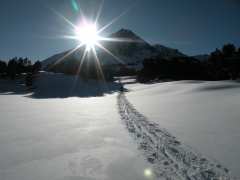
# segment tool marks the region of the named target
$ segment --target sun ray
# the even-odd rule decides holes
[[[108,91],[109,90],[108,85],[107,85],[105,76],[101,66],[100,61],[99,59],[95,48],[93,48],[93,54],[94,54],[98,69],[100,73],[101,78],[103,85],[103,87],[106,89],[103,89]]]
[[[86,55],[87,55],[87,52],[86,47],[84,51],[84,52],[80,60],[79,64],[77,68],[77,72],[75,73],[75,77],[74,82],[72,88],[72,92],[73,90],[76,86],[77,80],[78,80],[82,65],[84,63]]]
[[[81,44],[79,45],[75,48],[73,49],[65,55],[59,59],[52,65],[51,66],[50,68],[52,68],[52,67],[57,65],[58,64],[66,58],[76,51],[85,44]]]
[[[102,32],[117,21],[129,11],[129,9],[123,12],[118,16],[114,18],[107,24],[100,29],[99,28],[98,33],[101,33]]]
[[[81,6],[79,6],[79,10],[80,14],[81,18],[80,16],[81,20],[81,21],[85,21],[85,15],[83,9],[82,10]]]
[[[57,11],[55,9],[51,8],[49,9],[55,14],[66,22],[74,29],[75,29],[78,27],[75,25],[68,19]]]
[[[127,38],[104,37],[99,34],[107,29],[113,24],[117,22],[120,18],[128,13],[133,6],[130,6],[118,16],[114,18],[108,23],[99,29],[98,28],[98,22],[102,12],[105,0],[101,0],[98,11],[97,11],[95,19],[93,21],[89,21],[85,16],[81,6],[78,6],[78,12],[80,13],[80,17],[81,23],[76,25],[74,24],[67,18],[55,10],[51,9],[54,13],[62,19],[68,24],[70,25],[75,33],[75,35],[64,35],[59,38],[78,40],[80,44],[77,46],[62,57],[57,60],[52,66],[55,66],[72,54],[83,46],[86,48],[82,51],[82,56],[81,56],[79,64],[76,70],[76,75],[80,74],[83,64],[87,58],[86,56],[89,56],[89,62],[93,57],[96,67],[97,74],[105,81],[105,77],[97,51],[94,47],[97,47],[108,54],[113,57],[113,58],[118,64],[125,65],[126,63],[117,56],[102,44],[100,43],[105,41],[108,42],[129,42],[131,43],[140,42],[140,40],[129,39]],[[71,5],[77,6],[76,2],[77,1],[73,0],[74,4]],[[92,52],[92,57],[90,57]],[[78,80],[76,79],[74,83]]]
[[[136,3],[134,3],[130,6],[124,11],[116,17],[114,18],[107,24],[100,29],[99,29],[98,33],[101,33],[102,32],[110,26],[116,22],[123,16],[127,14],[132,8],[133,8],[134,4],[135,6],[137,1],[134,2]]]
[[[103,7],[105,0],[102,0],[97,13],[95,20],[95,24],[96,26],[101,15]]]
[[[121,64],[126,64],[126,63],[116,56],[106,48],[102,45],[99,43],[96,44],[96,45],[103,50],[113,57],[115,60]]]
[[[120,42],[135,43],[140,43],[143,41],[139,40],[136,40],[128,38],[119,38],[105,37],[99,37],[99,41],[103,41],[116,42]]]
[[[78,67],[77,72],[76,74],[79,75],[81,70],[82,64],[84,63],[85,59],[85,58],[88,52],[86,47],[84,51],[84,52],[80,61],[80,63]]]
[[[99,58],[98,57],[97,53],[95,48],[92,49],[92,50],[96,61],[95,61],[97,65],[97,68],[100,73],[101,78],[105,83],[105,77],[103,72],[102,69]]]
[[[69,35],[64,35],[59,38],[68,39],[78,40],[78,37],[77,36]]]

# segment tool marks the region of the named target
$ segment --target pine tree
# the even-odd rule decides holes
[[[223,46],[222,51],[224,56],[227,57],[232,57],[236,52],[236,47],[232,44],[227,44]]]

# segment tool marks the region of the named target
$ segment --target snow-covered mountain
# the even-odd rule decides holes
[[[144,59],[156,56],[160,56],[165,58],[174,57],[185,56],[184,54],[175,49],[170,48],[160,45],[152,45],[140,37],[130,30],[126,29],[120,29],[120,30],[110,35],[109,37],[116,41],[105,41],[101,44],[112,53],[116,57],[114,57],[105,51],[99,48],[97,49],[97,53],[99,58],[102,65],[111,65],[122,64],[134,66],[141,66]],[[67,65],[70,67],[74,68],[77,63],[78,65],[81,58],[85,47],[83,47],[62,60],[61,64]],[[47,59],[42,62],[44,68],[46,69],[49,65],[53,64],[70,52],[71,50],[61,53],[57,54]]]

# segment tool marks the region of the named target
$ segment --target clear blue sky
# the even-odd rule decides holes
[[[99,21],[100,25],[108,22],[131,6],[130,11],[106,31],[106,34],[116,31],[121,28],[127,28],[132,30],[146,40],[152,43],[158,43],[178,49],[183,52],[190,55],[207,53],[224,44],[230,42],[240,47],[240,0],[141,0],[105,0],[103,10]],[[75,24],[79,18],[80,12],[75,10],[72,4],[72,0],[1,0],[0,5],[0,59],[6,60],[11,57],[18,56],[27,56],[34,60],[42,60],[56,53],[75,47],[76,41],[57,38],[62,35],[71,34],[71,27],[50,10],[54,9],[69,19]],[[100,4],[101,0],[75,0],[79,7],[89,16],[95,14]]]

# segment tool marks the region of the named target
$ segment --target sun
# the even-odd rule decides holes
[[[96,24],[90,22],[86,22],[76,27],[75,32],[77,40],[82,44],[86,46],[86,48],[88,51],[92,49],[98,43],[99,39],[99,37]]]
[[[72,22],[66,17],[57,11],[52,8],[53,13],[60,17],[71,29],[71,34],[62,35],[61,38],[74,40],[78,42],[78,45],[67,53],[58,59],[52,66],[54,66],[58,64],[65,59],[74,53],[80,50],[84,50],[79,60],[79,63],[77,71],[79,75],[84,61],[90,59],[86,57],[91,57],[91,60],[94,60],[98,68],[98,70],[103,79],[105,79],[101,66],[101,60],[98,54],[99,50],[104,52],[111,56],[118,64],[126,65],[127,64],[123,61],[110,50],[103,45],[106,44],[101,42],[134,42],[130,40],[119,38],[106,37],[102,35],[104,31],[110,27],[116,22],[132,8],[130,7],[125,11],[124,11],[118,16],[114,18],[106,24],[98,27],[99,23],[99,18],[100,18],[104,2],[104,0],[101,0],[100,6],[96,14],[96,17],[86,17],[82,10],[79,5],[78,7],[77,1],[72,1],[74,10],[80,14],[78,23],[76,24]],[[86,48],[81,48],[84,47]],[[92,56],[87,56],[90,55]]]

